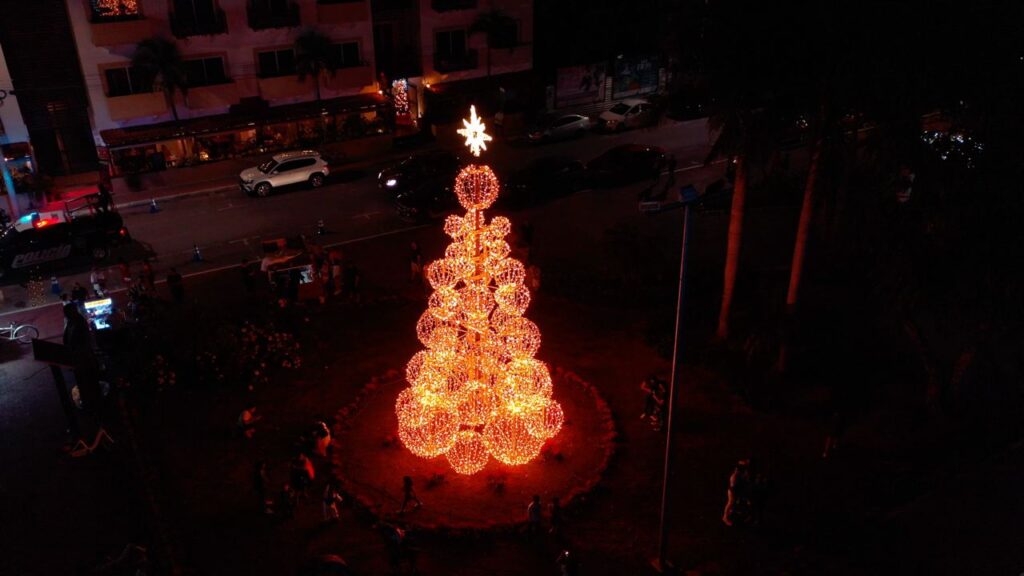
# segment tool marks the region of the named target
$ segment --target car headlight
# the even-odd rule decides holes
[[[390,178],[385,181],[385,185],[388,187],[395,187],[397,184],[397,179],[393,178]]]

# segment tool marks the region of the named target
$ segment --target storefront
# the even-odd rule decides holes
[[[171,123],[107,130],[102,131],[101,136],[109,150],[111,177],[159,171],[171,168],[192,166],[233,158],[299,148],[317,147],[323,144],[387,133],[393,130],[389,118],[390,102],[378,93],[343,98],[268,108],[263,101],[250,101],[234,107],[228,114],[183,120],[180,124]]]

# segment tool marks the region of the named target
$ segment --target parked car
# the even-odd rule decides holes
[[[538,143],[580,137],[592,128],[592,122],[589,117],[578,114],[567,114],[561,116],[545,118],[529,131],[527,137],[531,143]]]
[[[537,159],[522,169],[511,174],[505,181],[497,202],[497,207],[518,208],[533,205],[554,198],[574,193],[583,187],[585,175],[584,165],[580,162],[564,156],[548,156]]]
[[[611,132],[621,131],[628,128],[635,128],[649,125],[657,121],[653,105],[645,99],[626,99],[614,105],[599,116],[598,128]]]
[[[293,185],[307,183],[314,188],[322,186],[330,172],[329,165],[317,151],[306,150],[278,154],[259,166],[245,169],[239,174],[239,185],[243,192],[263,197],[268,196],[273,190]]]
[[[649,178],[656,178],[666,166],[667,160],[665,150],[656,146],[633,144],[624,144],[610,149],[586,164],[588,184],[597,187],[621,185]]]
[[[460,159],[450,152],[439,150],[410,156],[393,167],[386,168],[378,174],[378,185],[380,189],[388,191],[395,197],[400,195],[426,186],[436,188],[451,187],[457,174],[461,167]]]

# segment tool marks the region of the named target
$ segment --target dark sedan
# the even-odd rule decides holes
[[[608,187],[632,183],[647,179],[654,179],[665,169],[667,162],[665,150],[660,147],[634,144],[625,144],[610,149],[586,164],[588,184],[597,187]]]
[[[560,156],[547,156],[536,160],[524,168],[511,174],[504,183],[497,207],[519,208],[533,205],[554,198],[570,194],[579,190],[584,186],[585,171],[582,163],[571,158]]]
[[[395,166],[383,169],[378,176],[378,185],[380,189],[385,190],[396,196],[425,186],[434,187],[450,187],[461,166],[459,158],[450,152],[438,150],[410,156]]]

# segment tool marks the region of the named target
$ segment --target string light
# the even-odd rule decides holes
[[[509,219],[500,216],[487,220],[483,212],[496,201],[500,184],[489,166],[469,165],[456,177],[455,190],[466,215],[447,217],[443,230],[452,240],[443,257],[427,265],[426,276],[433,290],[426,309],[416,324],[417,337],[426,348],[413,355],[405,369],[409,387],[400,393],[395,404],[401,442],[414,454],[428,458],[444,455],[455,472],[472,475],[485,467],[490,458],[509,465],[522,465],[537,457],[545,441],[559,433],[565,416],[560,405],[551,398],[553,388],[548,365],[534,358],[541,344],[540,329],[523,316],[532,298],[525,282],[525,266],[509,256],[510,248],[505,238],[512,228]],[[466,131],[480,130],[467,135],[467,145],[483,147],[482,126],[471,108],[472,122],[466,122]]]

